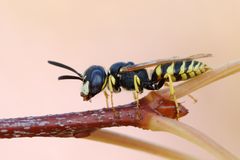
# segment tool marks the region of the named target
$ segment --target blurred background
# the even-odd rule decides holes
[[[81,85],[80,81],[57,81],[58,76],[69,72],[63,69],[48,65],[46,60],[55,60],[73,67],[82,72],[92,64],[98,64],[103,66],[107,69],[114,62],[131,60],[137,63],[156,59],[176,56],[180,57],[205,52],[214,54],[213,58],[202,59],[203,61],[213,68],[240,58],[240,1],[236,0],[210,1],[173,0],[169,1],[165,0],[124,0],[120,1],[110,0],[95,1],[53,0],[32,1],[28,0],[0,0],[0,71],[1,75],[0,82],[0,118],[4,118],[51,114],[82,111],[101,108],[106,104],[102,93],[92,99],[92,103],[83,101],[79,94]],[[240,156],[240,143],[239,139],[240,131],[239,119],[240,109],[239,101],[240,74],[236,74],[197,91],[192,94],[199,102],[195,104],[188,97],[178,100],[188,107],[190,113],[185,117],[181,121],[203,132],[236,155]],[[32,160],[53,159],[64,160],[68,159],[75,160],[82,158],[111,160],[116,159],[135,159],[142,160],[149,159],[156,160],[160,157],[112,145],[81,139],[68,138],[64,139],[56,138],[22,138],[20,139],[0,139],[1,159],[9,160],[18,159]],[[132,127],[117,127],[109,129],[180,151],[194,155],[202,159],[213,159],[209,154],[190,143],[173,135],[167,133],[146,131]],[[113,96],[116,104],[124,104],[133,100],[132,93],[125,91]]]

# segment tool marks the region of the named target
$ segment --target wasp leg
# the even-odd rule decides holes
[[[104,90],[104,95],[106,99],[106,107],[109,108],[108,99],[109,96],[106,90]]]
[[[115,82],[115,78],[112,76],[107,77],[109,78],[108,83],[108,88],[110,92],[110,95],[111,107],[113,111],[115,116],[119,116],[118,115],[114,107],[113,98],[113,85]]]
[[[198,100],[193,96],[190,94],[188,94],[188,97],[191,98],[194,103],[197,103]],[[167,82],[165,82],[164,86],[170,87],[170,84]]]
[[[111,107],[113,108],[113,110],[116,110],[114,108],[113,97],[113,92],[110,92]]]
[[[173,99],[175,103],[177,113],[176,117],[177,121],[179,119],[179,115],[180,109],[178,103],[177,104],[177,99],[175,94],[175,90],[173,84],[172,78],[170,74],[166,74],[167,79],[168,77],[169,83],[167,84],[169,87],[170,91],[170,95]]]
[[[164,85],[164,86],[169,87],[170,86],[169,82],[165,82]]]
[[[190,94],[188,94],[188,97],[192,99],[194,103],[197,103],[198,100],[193,96]],[[167,82],[165,82],[164,86],[170,87],[169,86],[171,85]]]
[[[140,119],[141,115],[140,114],[139,103],[139,99],[138,95],[140,91],[139,90],[139,86],[141,82],[140,83],[140,78],[136,75],[134,75],[134,89],[135,89],[133,93],[134,94],[134,98],[136,102],[137,108],[137,118]]]
[[[113,92],[110,92],[110,97],[111,103],[111,107],[114,113],[114,114],[116,117],[119,116],[114,106],[113,99]]]
[[[133,92],[134,100],[136,101],[136,105],[139,110],[139,99],[138,92],[136,91]]]

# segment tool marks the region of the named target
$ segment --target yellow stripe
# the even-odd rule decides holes
[[[104,81],[104,83],[101,90],[103,90],[105,87],[107,83],[108,78],[106,77]]]
[[[197,75],[201,74],[200,67],[201,62],[197,62],[199,63],[194,67],[194,71]]]
[[[195,66],[193,70],[195,73],[198,69],[199,71],[199,67],[201,63],[202,62],[198,62],[196,66]]]
[[[156,73],[158,77],[160,77],[162,73],[161,65],[158,65],[156,69]]]
[[[191,73],[188,73],[191,78],[195,77],[195,73],[193,72],[189,72]]]
[[[111,75],[110,74],[110,78],[113,85],[117,84],[116,83],[116,82],[115,78]]]
[[[187,72],[188,73],[192,72],[193,70],[194,59],[189,66]]]
[[[199,68],[198,70],[194,72],[198,75],[202,74],[201,73],[200,69]]]
[[[185,70],[186,62],[184,60],[180,68],[179,74],[183,74]]]
[[[170,75],[174,75],[174,63],[175,65],[174,61],[167,69],[166,74]]]
[[[187,80],[188,79],[186,73],[182,73],[184,74],[181,74],[182,80]]]
[[[206,72],[205,71],[205,64],[202,63],[199,68],[202,73]]]
[[[171,77],[173,82],[176,82],[176,77],[172,76]]]

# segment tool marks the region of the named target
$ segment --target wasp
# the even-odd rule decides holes
[[[74,69],[64,64],[58,62],[52,61],[47,62],[51,64],[74,72],[77,76],[69,75],[63,75],[58,77],[59,80],[73,79],[82,81],[83,83],[80,94],[83,98],[84,102],[89,100],[102,91],[103,91],[106,98],[107,108],[108,106],[108,97],[107,88],[110,93],[111,105],[113,108],[113,93],[118,93],[123,88],[127,90],[133,91],[134,97],[137,107],[139,107],[139,101],[138,95],[143,92],[144,89],[151,90],[159,90],[163,85],[167,83],[169,87],[170,91],[170,95],[173,99],[175,101],[177,113],[177,119],[179,114],[179,109],[174,89],[173,82],[184,81],[199,75],[205,72],[210,69],[207,65],[201,62],[196,60],[196,59],[213,56],[210,54],[198,54],[183,58],[179,58],[175,57],[167,59],[160,59],[143,63],[137,64],[132,63],[134,62],[119,62],[112,64],[109,70],[107,71],[101,66],[97,65],[93,65],[88,68],[83,74],[78,72]],[[146,68],[155,66],[149,77],[148,72]]]

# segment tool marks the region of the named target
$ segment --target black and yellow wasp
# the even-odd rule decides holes
[[[107,105],[108,108],[108,94],[106,88],[110,91],[110,97],[112,108],[113,106],[113,93],[121,92],[121,88],[128,90],[132,90],[134,94],[134,98],[136,101],[137,107],[139,107],[138,94],[143,92],[143,89],[152,90],[158,90],[167,82],[169,86],[171,95],[176,104],[177,111],[178,115],[179,113],[178,103],[176,102],[175,91],[173,86],[173,82],[187,80],[194,77],[206,72],[209,68],[206,64],[195,60],[200,58],[209,57],[212,55],[210,54],[198,54],[183,58],[179,58],[161,59],[144,63],[136,64],[132,62],[118,62],[113,64],[107,73],[102,66],[94,65],[91,66],[82,74],[78,72],[74,69],[68,66],[58,62],[52,61],[48,61],[50,64],[67,69],[77,74],[77,76],[67,75],[60,76],[58,79],[60,80],[71,79],[81,80],[83,83],[81,91],[81,95],[85,101],[89,100],[97,94],[103,90],[106,97]],[[152,72],[149,78],[146,68],[156,66]]]

